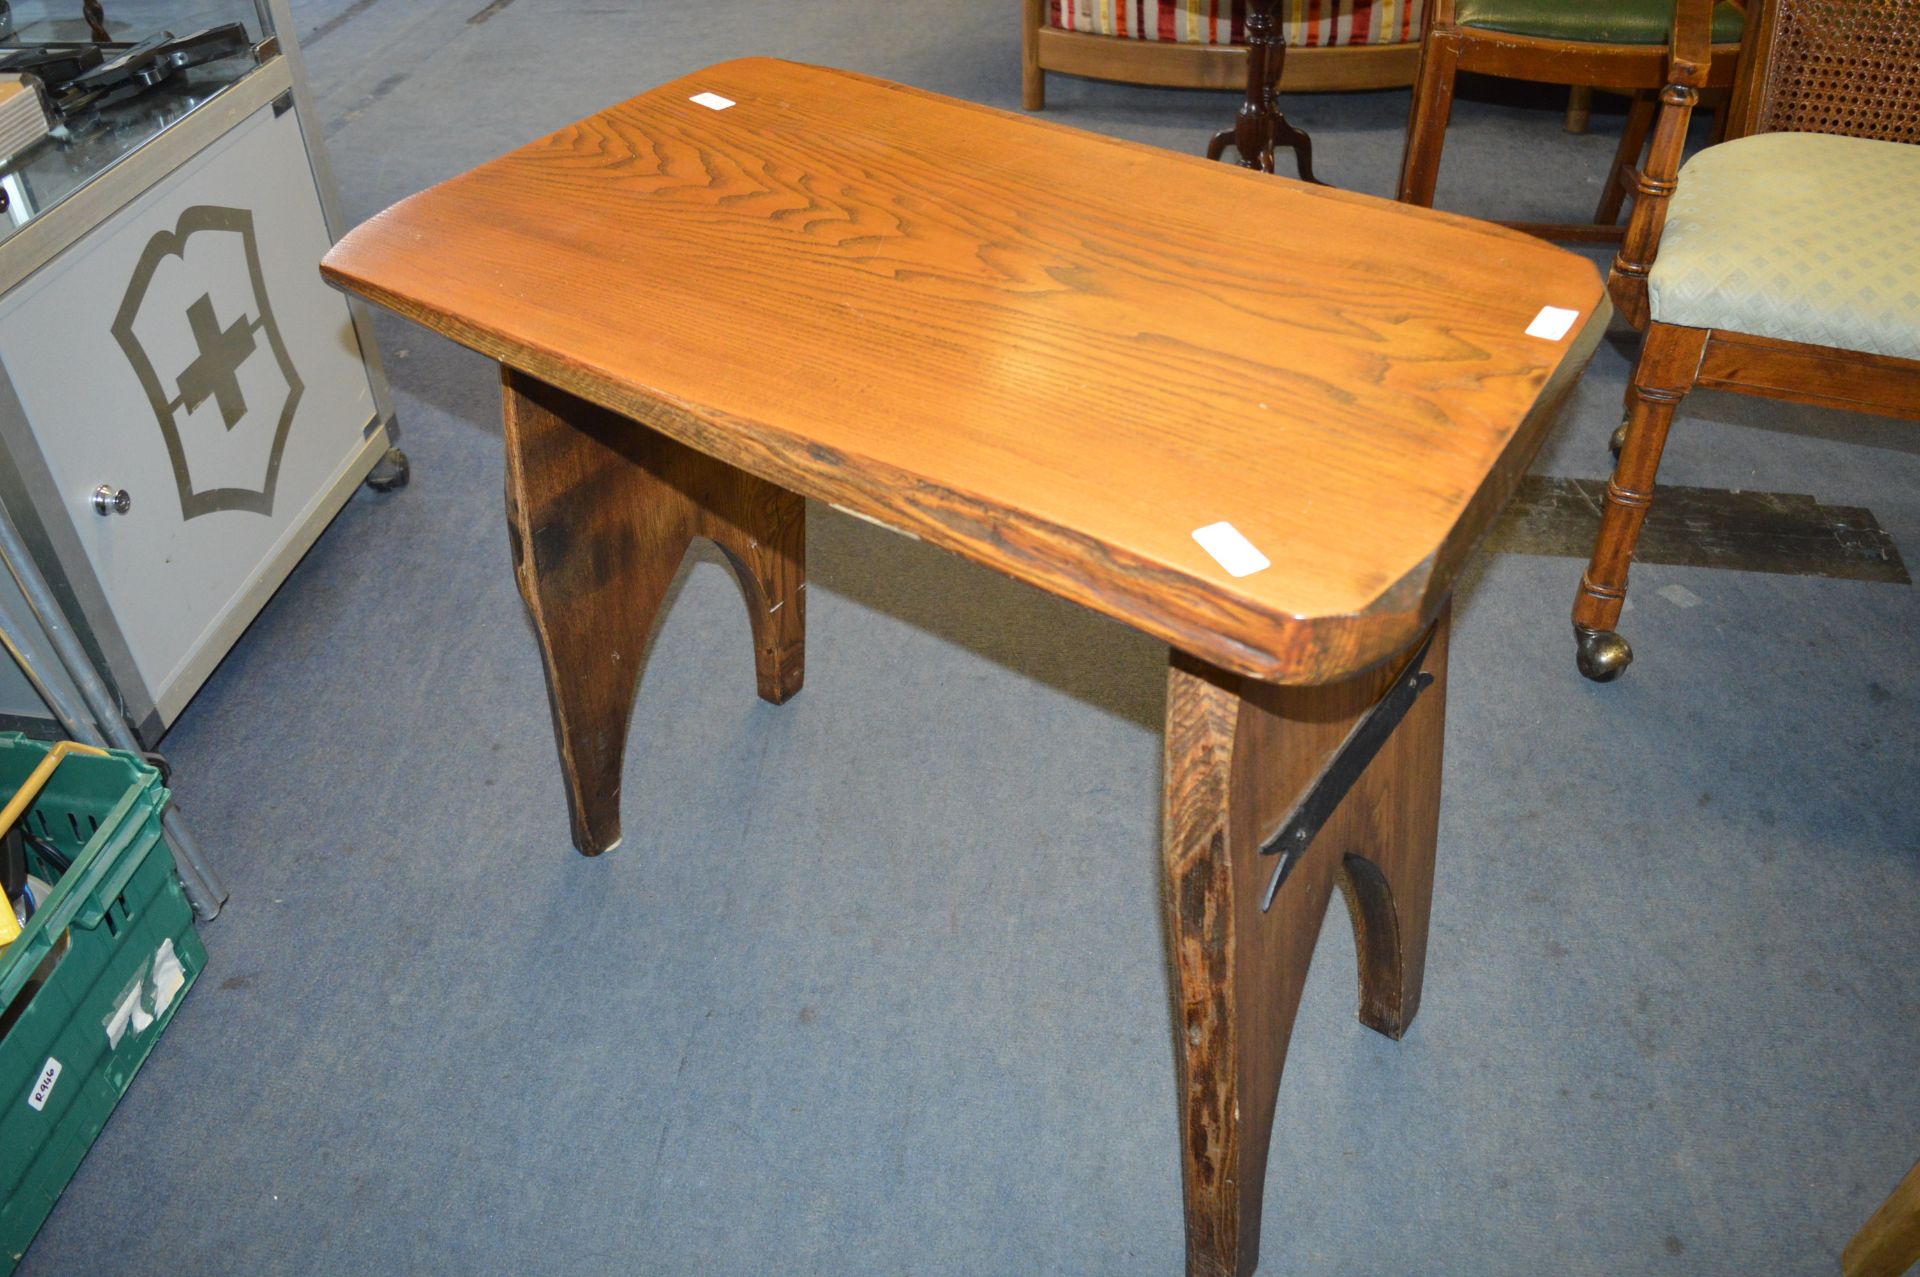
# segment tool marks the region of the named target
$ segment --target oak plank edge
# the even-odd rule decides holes
[[[330,259],[321,262],[323,278],[503,364],[647,426],[750,473],[810,497],[856,511],[1005,575],[1065,597],[1226,669],[1265,682],[1312,686],[1350,677],[1401,653],[1429,627],[1465,561],[1491,528],[1543,441],[1559,407],[1583,372],[1614,311],[1603,295],[1447,542],[1358,612],[1308,617],[1269,610],[1178,569],[1130,554],[1073,530],[899,470],[891,465],[831,449],[764,422],[750,422],[663,395],[638,391],[559,353],[526,346],[350,275]],[[1106,589],[1086,575],[1082,564],[1102,560],[1115,570]],[[1111,587],[1119,580],[1135,586],[1122,592]]]
[[[1538,454],[1574,387],[1580,382],[1616,311],[1604,293],[1582,324],[1564,359],[1542,388],[1533,405],[1476,494],[1460,516],[1445,546],[1445,559],[1427,574],[1418,613],[1424,618],[1408,643],[1423,633],[1451,593],[1460,571],[1488,538]]]

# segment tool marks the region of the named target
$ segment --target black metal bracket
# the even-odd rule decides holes
[[[1277,832],[1260,847],[1260,855],[1280,857],[1262,905],[1263,913],[1269,910],[1280,888],[1323,827],[1411,709],[1417,699],[1436,679],[1423,665],[1435,635],[1430,631],[1388,690],[1365,712],[1283,821]]]

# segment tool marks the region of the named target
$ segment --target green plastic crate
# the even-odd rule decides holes
[[[160,823],[169,795],[155,769],[134,755],[116,752],[104,756],[68,755],[22,818],[28,829],[56,846],[72,863],[16,941],[0,955],[0,1274],[11,1273],[206,962]],[[0,735],[0,802],[15,794],[52,747],[10,732]],[[33,873],[51,882],[51,868],[29,849]]]

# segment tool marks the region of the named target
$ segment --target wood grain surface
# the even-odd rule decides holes
[[[621,841],[621,784],[630,717],[657,614],[694,537],[709,538],[722,549],[742,587],[753,637],[757,687],[760,698],[779,705],[798,693],[803,681],[805,609],[805,508],[800,497],[509,368],[503,372],[507,512],[516,578],[540,644],[576,848],[594,856]]]
[[[1610,310],[1593,267],[1570,252],[1481,223],[1170,154],[846,73],[768,60],[715,65],[601,113],[399,204],[347,235],[322,264],[325,276],[531,375],[807,497],[830,500],[1112,616],[1231,671],[1278,682],[1330,682],[1403,651],[1433,620],[1463,560],[1500,510],[1603,331]],[[1225,519],[1273,561],[1269,569],[1234,579],[1190,535]],[[1579,314],[1559,341],[1524,331],[1547,305]],[[714,92],[737,104],[716,112],[689,99]]]
[[[1175,652],[1170,665],[1166,721],[1163,850],[1167,926],[1174,990],[1189,1277],[1249,1277],[1257,1267],[1264,1185],[1280,1081],[1317,937],[1336,885],[1345,895],[1356,936],[1361,1022],[1397,1040],[1407,1030],[1421,1002],[1440,804],[1450,609],[1443,607],[1423,666],[1436,677],[1328,821],[1264,913],[1261,907],[1276,860],[1258,852],[1397,672],[1383,667],[1337,684],[1306,688],[1280,687],[1236,676]]]

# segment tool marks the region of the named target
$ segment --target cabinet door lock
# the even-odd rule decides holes
[[[92,493],[92,506],[100,516],[128,513],[131,507],[131,495],[126,489],[117,489],[111,485],[101,484]]]

